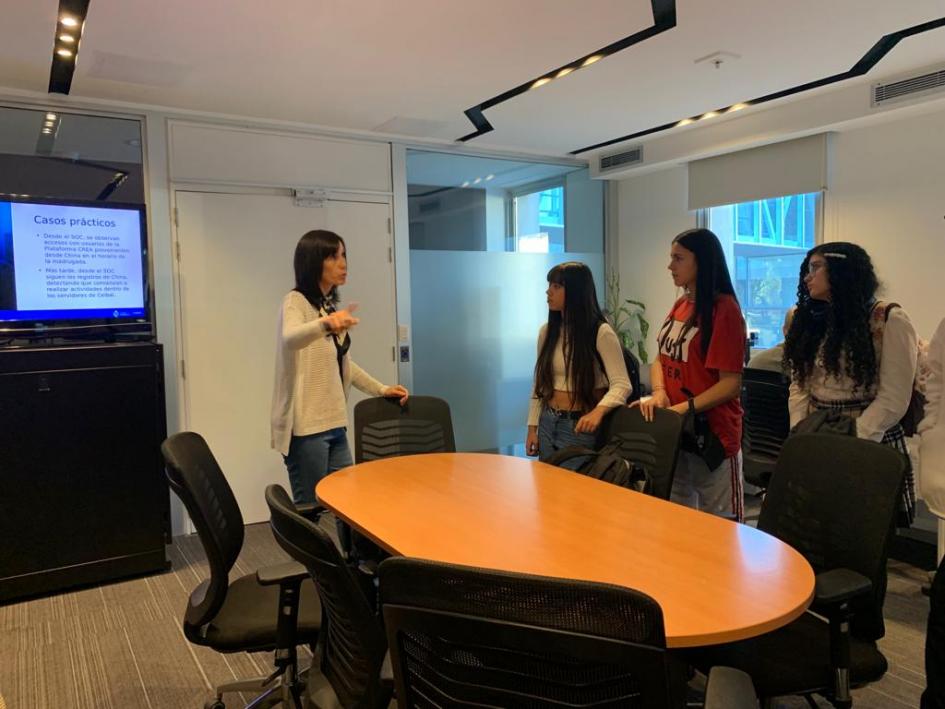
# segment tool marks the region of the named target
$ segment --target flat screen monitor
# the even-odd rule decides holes
[[[99,333],[151,333],[145,205],[0,197],[0,337],[50,337]]]

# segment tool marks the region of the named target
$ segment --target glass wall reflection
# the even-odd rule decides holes
[[[411,305],[414,392],[439,396],[450,402],[458,450],[470,451],[494,450],[522,453],[538,328],[548,319],[545,297],[547,271],[558,262],[582,260],[592,269],[603,303],[603,182],[590,180],[585,168],[454,155],[423,151],[408,151],[407,169],[411,259]]]

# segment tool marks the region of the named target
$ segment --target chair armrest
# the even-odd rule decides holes
[[[730,667],[716,666],[710,670],[706,687],[704,709],[758,709],[759,705],[751,678],[747,673]]]
[[[282,584],[286,582],[300,581],[309,577],[309,572],[303,565],[292,561],[281,564],[268,566],[259,568],[256,572],[256,578],[258,583],[263,586]]]
[[[598,452],[593,449],[579,446],[572,446],[553,453],[545,462],[552,465],[559,466],[564,462],[572,458],[576,457],[596,454]]]
[[[815,604],[832,606],[870,592],[872,588],[872,583],[868,578],[857,572],[844,568],[839,568],[817,574],[815,580]]]

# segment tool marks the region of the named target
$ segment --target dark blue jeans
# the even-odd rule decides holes
[[[294,503],[299,504],[315,503],[315,486],[326,475],[353,464],[351,452],[347,440],[345,428],[337,428],[305,436],[292,436],[288,455],[283,457],[288,472]]]
[[[541,412],[538,425],[539,453],[539,460],[546,461],[551,455],[559,450],[573,446],[595,448],[597,433],[575,433],[574,428],[576,420],[563,416],[551,409],[544,407]],[[570,459],[561,466],[575,471],[586,459],[585,456]]]

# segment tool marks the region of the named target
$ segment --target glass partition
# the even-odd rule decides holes
[[[451,407],[458,450],[522,453],[539,326],[548,319],[545,295],[547,271],[557,263],[576,259],[587,263],[594,274],[601,303],[604,295],[603,212],[603,183],[589,179],[587,170],[568,166],[453,155],[421,151],[407,151],[407,168],[410,233],[411,307],[414,392],[446,398]]]
[[[0,194],[39,198],[74,200],[123,202],[140,204],[145,202],[141,139],[141,125],[138,120],[46,110],[4,107],[0,106]]]

